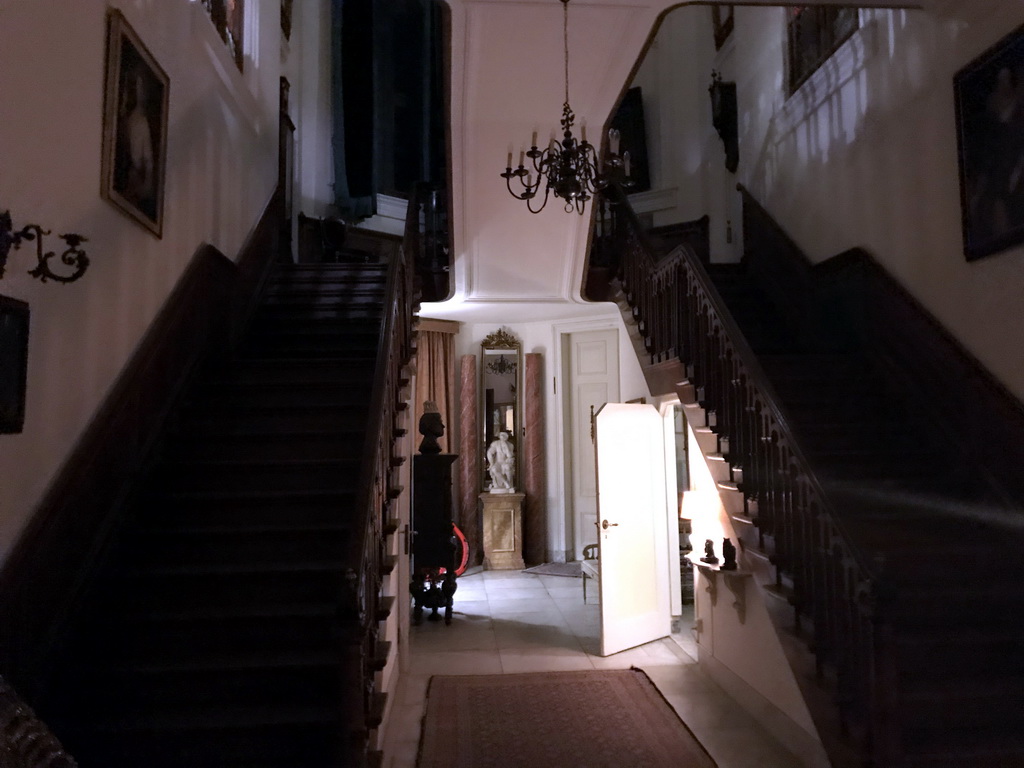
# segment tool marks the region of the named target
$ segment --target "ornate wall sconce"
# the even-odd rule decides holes
[[[84,274],[90,263],[87,255],[80,245],[88,240],[82,235],[71,233],[57,235],[68,246],[59,256],[60,263],[71,270],[67,275],[54,272],[50,267],[50,261],[57,256],[55,251],[44,251],[43,239],[52,233],[36,224],[29,224],[18,230],[14,229],[9,211],[0,211],[0,279],[4,276],[9,253],[13,249],[18,251],[24,241],[35,242],[36,246],[37,265],[27,273],[43,282],[50,279],[63,283],[72,283]]]

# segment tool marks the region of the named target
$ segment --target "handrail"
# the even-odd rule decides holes
[[[774,537],[777,578],[780,584],[783,571],[790,575],[798,627],[802,614],[811,617],[819,675],[828,664],[835,668],[840,705],[845,723],[854,717],[869,733],[869,750],[887,751],[894,743],[890,717],[878,715],[891,699],[891,682],[881,663],[887,636],[879,603],[882,565],[858,550],[794,437],[791,420],[757,358],[698,257],[689,246],[681,245],[660,260],[655,260],[635,214],[622,195],[615,242],[621,250],[619,277],[640,325],[653,363],[676,355],[683,362],[704,406],[715,414],[717,432],[728,440],[729,460],[743,468],[743,496],[757,501],[756,521],[761,537]]]
[[[77,768],[77,763],[63,748],[59,741],[49,729],[36,715],[31,708],[20,699],[12,687],[0,676],[0,765],[4,768]]]
[[[360,750],[365,749],[365,736],[369,728],[373,701],[373,678],[378,629],[378,612],[386,558],[387,526],[391,521],[391,507],[400,490],[391,483],[392,453],[399,412],[402,408],[401,391],[405,384],[404,369],[413,351],[413,319],[415,300],[411,260],[404,245],[388,266],[383,318],[378,343],[369,414],[354,510],[353,535],[346,554],[345,583],[338,611],[346,633],[342,673],[350,690],[360,690],[363,694],[358,700],[345,702],[350,709],[342,714],[345,723],[356,724],[353,738],[345,740],[345,748],[352,751],[341,764],[361,764]]]

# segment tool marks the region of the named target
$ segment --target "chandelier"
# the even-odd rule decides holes
[[[488,362],[486,368],[488,372],[502,376],[516,373],[517,367],[516,362],[508,360],[505,355],[501,355],[497,361]]]
[[[613,183],[626,184],[629,174],[629,152],[618,155],[620,136],[618,130],[608,131],[608,154],[601,164],[596,147],[587,141],[585,126],[581,129],[581,140],[577,140],[573,134],[575,115],[569,103],[568,0],[560,0],[563,5],[563,21],[565,101],[560,122],[563,132],[561,143],[552,136],[549,146],[543,149],[537,149],[537,131],[533,133],[531,150],[520,153],[518,168],[512,169],[512,152],[508,153],[506,170],[499,175],[505,179],[509,193],[518,200],[525,200],[530,213],[538,213],[544,208],[551,193],[564,200],[564,211],[582,214],[586,202],[598,191]],[[543,196],[538,207],[534,208],[542,184]],[[513,189],[512,178],[518,179],[519,187]],[[530,168],[525,163],[526,157],[530,159]]]

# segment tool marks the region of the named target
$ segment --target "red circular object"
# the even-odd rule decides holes
[[[461,554],[457,559],[459,563],[455,571],[457,577],[462,575],[467,568],[469,555],[469,549],[468,542],[465,536],[458,526],[453,524],[453,531],[458,540]]]

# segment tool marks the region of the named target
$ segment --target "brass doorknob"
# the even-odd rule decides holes
[[[606,530],[610,527],[616,527],[619,525],[616,523],[610,523],[606,520],[602,520],[601,527]]]

